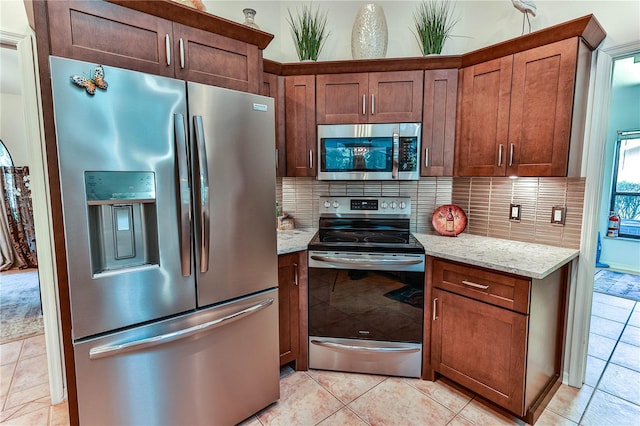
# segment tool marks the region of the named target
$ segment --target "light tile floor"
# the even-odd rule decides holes
[[[467,392],[443,380],[432,382],[411,379],[311,370],[307,372],[291,372],[282,376],[281,383],[281,400],[244,422],[243,426],[280,425],[449,425],[453,426],[519,424],[524,423],[504,412],[498,412]],[[585,385],[580,389],[563,385],[535,425],[640,425],[640,303],[594,292],[586,378]],[[41,335],[0,346],[0,425],[69,425],[66,404],[50,406],[44,339]]]

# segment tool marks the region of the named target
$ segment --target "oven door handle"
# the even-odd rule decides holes
[[[377,259],[373,260],[369,259],[353,258],[336,258],[324,256],[311,255],[310,258],[317,261],[329,263],[349,265],[355,265],[365,267],[384,265],[413,265],[423,263],[423,258],[415,259]]]
[[[368,347],[353,345],[347,345],[338,343],[316,340],[315,339],[310,342],[316,345],[338,350],[355,351],[366,353],[406,353],[419,352],[421,349],[414,346],[410,347]]]

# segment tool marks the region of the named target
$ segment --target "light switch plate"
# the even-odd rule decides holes
[[[516,204],[511,204],[510,207],[510,212],[509,219],[513,221],[520,221],[521,215],[521,206]]]
[[[566,207],[564,206],[553,206],[552,208],[551,223],[556,224],[565,225]]]

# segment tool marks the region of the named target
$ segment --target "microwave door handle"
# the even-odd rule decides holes
[[[199,208],[200,230],[199,240],[200,246],[200,272],[204,273],[208,271],[209,263],[209,248],[210,226],[210,220],[208,168],[206,153],[206,145],[204,135],[204,129],[201,116],[194,116],[194,121],[196,144],[196,149],[198,157],[199,179]]]
[[[392,163],[392,179],[396,179],[398,178],[398,174],[399,150],[399,134],[395,132],[394,131],[393,138]]]
[[[181,270],[183,276],[191,276],[191,188],[189,182],[189,176],[187,156],[186,136],[184,116],[178,113],[174,115],[174,136],[178,170],[178,192],[179,221],[180,225],[179,232],[179,239]]]

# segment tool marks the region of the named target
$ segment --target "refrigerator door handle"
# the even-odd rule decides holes
[[[174,115],[174,134],[178,167],[179,209],[180,231],[179,240],[182,276],[191,276],[191,190],[189,182],[185,124],[183,115],[178,113]]]
[[[205,332],[208,332],[216,328],[226,325],[250,315],[258,312],[274,303],[274,298],[268,298],[256,304],[221,318],[191,327],[173,332],[145,338],[121,344],[100,346],[90,349],[89,354],[89,358],[93,360],[114,356],[129,352],[142,350],[159,345],[164,344]]]
[[[210,226],[209,186],[208,175],[209,177],[206,153],[206,147],[204,135],[204,128],[201,116],[194,116],[194,122],[197,154],[198,158],[200,198],[199,200],[200,210],[199,214],[200,218],[200,272],[203,273],[207,272],[209,268],[209,248]]]

